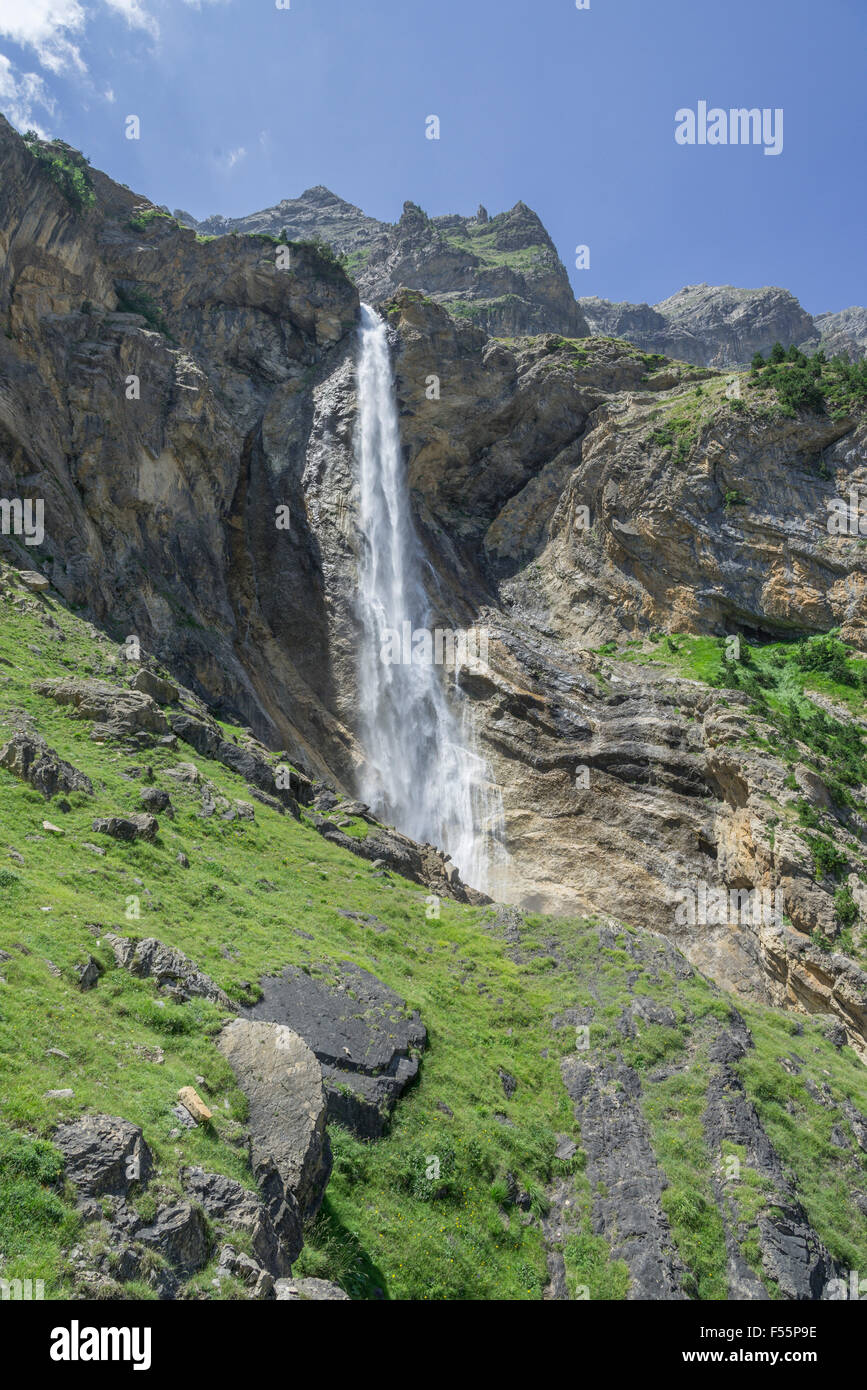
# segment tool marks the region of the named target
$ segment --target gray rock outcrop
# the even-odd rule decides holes
[[[331,1171],[331,1151],[325,1131],[326,1103],[319,1063],[309,1046],[291,1029],[278,1024],[235,1019],[222,1030],[216,1042],[248,1100],[251,1164],[272,1220],[292,1260],[301,1249],[303,1223],[317,1212]]]
[[[285,1023],[303,1038],[321,1064],[327,1099],[328,1118],[339,1122],[364,1139],[377,1138],[383,1133],[398,1098],[417,1075],[420,1055],[426,1044],[426,1031],[417,1013],[409,1013],[403,1000],[369,972],[345,961],[328,972],[333,978],[316,978],[295,967],[288,967],[278,976],[265,976],[261,982],[263,998],[245,1013],[251,1018]]]
[[[35,788],[48,800],[59,794],[82,792],[88,795],[93,795],[93,785],[88,777],[63,759],[37,734],[16,733],[0,750],[0,765]]]

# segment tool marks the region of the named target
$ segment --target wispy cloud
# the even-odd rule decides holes
[[[54,101],[48,93],[39,74],[19,72],[5,55],[0,54],[0,106],[13,124],[22,129],[35,129],[43,138],[48,134],[33,110],[37,107],[50,114],[54,111]]]
[[[231,170],[244,159],[246,158],[247,152],[244,147],[238,147],[224,155],[217,157],[217,162],[220,167],[227,172]]]
[[[155,17],[146,10],[140,0],[104,0],[105,4],[111,9],[125,18],[130,27],[140,29],[148,33],[155,39],[159,37],[159,25]]]
[[[156,42],[160,34],[159,22],[154,11],[177,0],[0,0],[0,37],[34,54],[39,66],[49,75],[76,75],[89,81],[88,68],[82,50],[86,51],[86,26],[98,11],[111,14],[126,21],[129,28],[147,35]],[[39,105],[48,113],[55,111],[40,74],[22,71],[8,57],[0,55],[0,105],[15,125],[30,124],[39,129],[32,109]],[[204,6],[232,2],[228,0],[182,0],[190,9],[201,10]],[[229,154],[222,167],[229,169],[245,157],[246,151],[240,148]],[[103,92],[103,100],[114,102],[114,92],[109,88]]]
[[[41,66],[51,73],[58,73],[73,68],[81,72],[86,70],[77,42],[83,32],[85,21],[85,12],[78,0],[4,0],[0,12],[0,35],[23,47],[33,50]]]

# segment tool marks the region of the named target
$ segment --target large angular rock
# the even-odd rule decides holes
[[[312,1051],[298,1034],[279,1024],[236,1019],[223,1028],[216,1045],[229,1062],[249,1105],[248,1123],[252,1166],[275,1226],[287,1235],[294,1224],[294,1235],[287,1240],[291,1260],[297,1256],[302,1244],[302,1224],[318,1210],[333,1163],[325,1130],[326,1106],[321,1069]]]
[[[50,583],[48,579],[37,571],[24,570],[19,572],[18,577],[19,582],[26,588],[32,592],[40,593],[45,591],[50,587]]]
[[[83,792],[89,795],[93,795],[93,785],[88,777],[63,759],[39,736],[17,732],[0,750],[0,765],[35,788],[48,800],[59,793]]]
[[[118,964],[140,978],[154,978],[160,987],[170,992],[183,1002],[193,996],[207,998],[221,1007],[234,1010],[237,1006],[223,990],[205,974],[182,952],[165,944],[153,937],[145,938],[137,942],[113,933],[105,933],[103,939],[110,945]]]
[[[209,1241],[206,1223],[202,1211],[184,1200],[159,1209],[152,1225],[135,1230],[135,1239],[158,1253],[179,1273],[184,1276],[192,1274],[207,1262],[209,1251]]]
[[[278,1229],[259,1195],[226,1176],[206,1172],[201,1166],[184,1169],[181,1178],[185,1192],[194,1201],[199,1203],[213,1222],[248,1233],[252,1253],[260,1266],[275,1276],[291,1274],[292,1250],[296,1232],[294,1219],[284,1223],[283,1229]]]
[[[141,839],[153,841],[160,825],[155,817],[146,813],[133,813],[126,817],[118,816],[95,818],[92,822],[92,828],[95,832],[106,834],[118,840],[127,841]]]
[[[106,736],[121,737],[143,732],[162,735],[169,732],[168,721],[152,696],[141,691],[111,685],[101,681],[77,679],[52,679],[35,683],[34,690],[64,706],[71,706],[75,717],[98,722]]]
[[[214,757],[222,736],[219,727],[214,723],[209,723],[184,712],[170,714],[171,731],[179,738],[194,748],[201,756]]]
[[[251,1018],[272,1020],[292,1027],[314,1051],[321,1065],[327,1093],[329,1119],[338,1121],[363,1138],[381,1136],[397,1100],[418,1073],[418,1055],[426,1044],[426,1031],[416,1011],[408,1016],[405,1001],[370,973],[346,961],[339,966],[336,983],[312,977],[296,967],[287,967],[280,976],[261,979],[263,998],[245,1013]]]
[[[94,1197],[104,1194],[126,1196],[134,1182],[145,1186],[153,1171],[152,1156],[139,1127],[123,1119],[100,1114],[88,1114],[58,1128],[52,1139],[64,1156],[66,1177],[73,1183],[79,1196]]]
[[[178,699],[179,691],[175,685],[152,672],[143,666],[138,670],[131,683],[132,689],[147,694],[158,703],[162,705],[170,704]]]

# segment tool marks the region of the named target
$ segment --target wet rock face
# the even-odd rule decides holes
[[[418,1074],[419,1055],[426,1043],[426,1031],[417,1013],[408,1014],[404,1000],[368,972],[345,961],[333,969],[334,978],[326,980],[312,977],[296,967],[287,967],[280,976],[262,978],[263,999],[246,1012],[249,1017],[286,1023],[305,1040],[320,1062],[327,1098],[328,1118],[339,1122],[364,1139],[377,1138],[383,1133],[398,1098]]]
[[[242,1018],[233,1020],[221,1031],[216,1044],[228,1061],[249,1104],[248,1126],[252,1167],[270,1215],[292,1260],[301,1249],[303,1223],[317,1213],[332,1166],[330,1147],[325,1133],[326,1105],[320,1066],[312,1051],[296,1032],[285,1026]]]

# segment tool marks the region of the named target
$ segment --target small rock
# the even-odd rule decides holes
[[[88,990],[96,986],[100,975],[100,967],[93,957],[89,956],[86,962],[76,967],[76,971],[79,981],[79,987],[84,991]]]
[[[58,1057],[65,1060],[70,1060],[69,1055],[64,1051],[58,1048],[51,1048],[47,1050],[46,1055]]]
[[[154,816],[144,813],[137,813],[126,817],[116,816],[94,819],[92,823],[93,830],[123,841],[142,839],[150,841],[154,839],[160,825]]]
[[[18,579],[21,584],[31,592],[43,592],[50,587],[50,582],[46,577],[35,571],[26,570],[18,572]]]
[[[190,866],[190,862],[188,856],[182,851],[178,851],[176,858],[177,863],[183,868],[188,869]]]
[[[160,812],[165,814],[170,818],[174,818],[174,809],[167,791],[154,787],[145,787],[140,794],[140,801],[147,811],[154,813]]]
[[[515,1092],[518,1084],[516,1078],[502,1068],[498,1068],[498,1075],[501,1081],[504,1093],[507,1099],[511,1099]]]
[[[63,834],[64,833],[61,828],[46,820],[42,822],[42,828],[47,831],[59,834]]]
[[[52,1089],[43,1093],[44,1098],[59,1099],[71,1099],[74,1095],[74,1089]]]
[[[197,1124],[206,1124],[212,1120],[212,1113],[201,1099],[193,1087],[187,1086],[180,1089],[178,1093],[178,1099],[189,1112]]]

